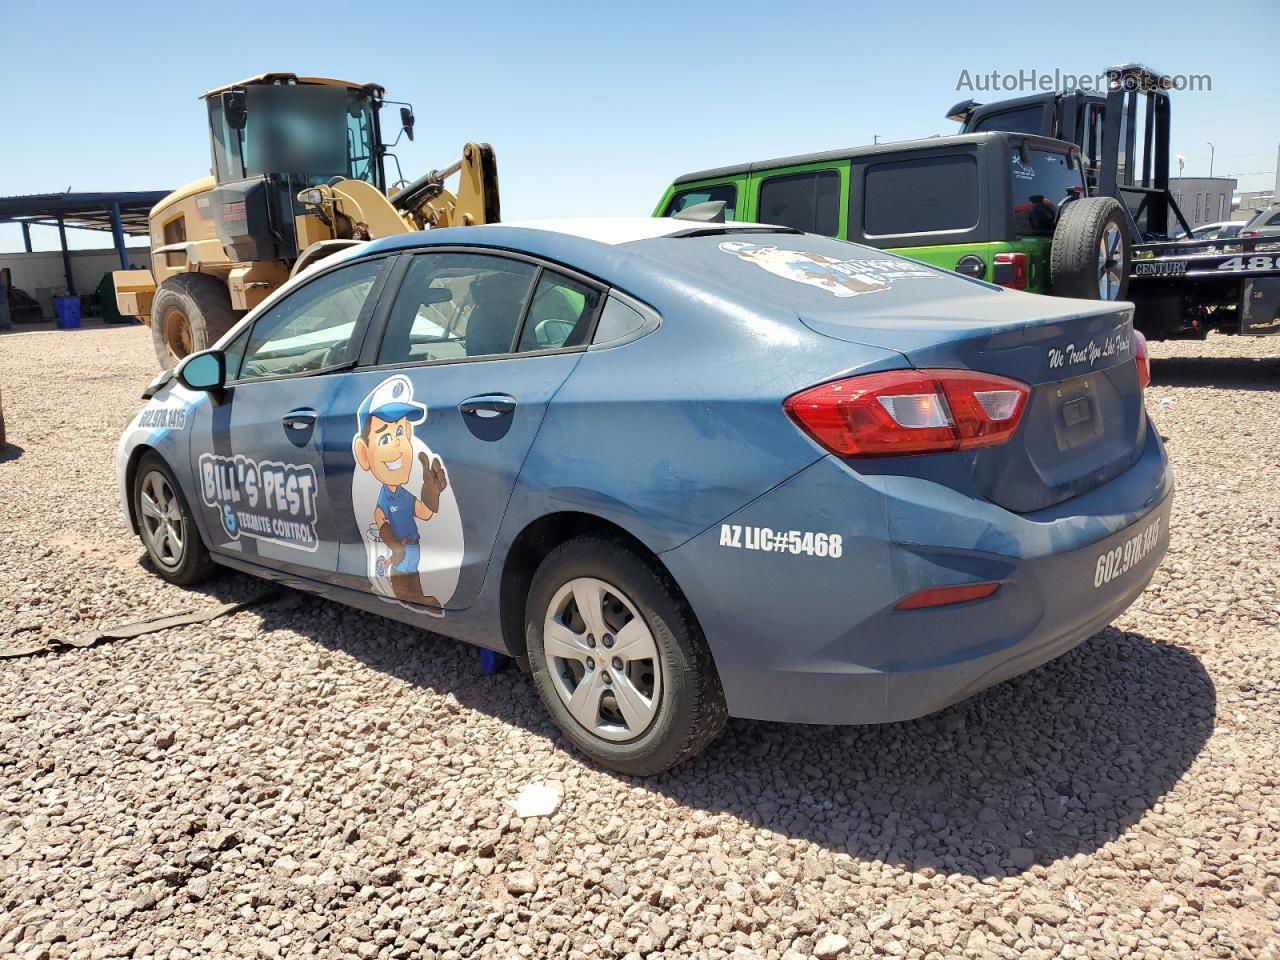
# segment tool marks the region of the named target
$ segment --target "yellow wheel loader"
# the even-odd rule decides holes
[[[212,344],[242,316],[303,267],[356,242],[430,228],[496,222],[500,215],[496,162],[489,144],[466,143],[459,161],[408,183],[399,177],[399,163],[389,149],[403,136],[413,139],[414,114],[410,105],[400,103],[400,132],[390,146],[382,140],[381,115],[387,102],[381,86],[271,72],[206,92],[213,173],[168,195],[150,211],[151,269],[118,271],[114,275],[119,312],[149,323],[158,360],[166,369],[185,355]],[[387,161],[395,161],[397,184],[387,187]],[[445,188],[445,181],[456,173],[460,177],[454,192]]]

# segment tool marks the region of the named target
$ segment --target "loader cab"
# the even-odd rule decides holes
[[[208,109],[214,177],[219,184],[259,176],[286,177],[305,186],[324,182],[335,176],[363,180],[385,192],[379,117],[383,90],[375,85],[356,86],[334,81],[299,80],[291,75],[265,75],[204,94]]]
[[[208,111],[214,186],[207,207],[229,262],[292,261],[300,252],[294,223],[305,211],[297,199],[298,191],[339,178],[363,181],[385,194],[384,149],[379,123],[383,89],[375,84],[359,85],[319,78],[300,78],[292,74],[265,74],[204,93]]]

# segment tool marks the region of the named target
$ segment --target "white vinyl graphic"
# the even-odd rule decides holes
[[[416,434],[424,430],[428,416],[427,407],[413,400],[412,385],[407,377],[398,374],[377,385],[359,406],[352,450],[356,468],[352,479],[352,506],[366,552],[367,574],[373,591],[384,598],[439,617],[457,587],[464,547],[462,521],[444,461]]]
[[[937,271],[909,261],[885,257],[836,260],[817,253],[783,249],[773,244],[738,241],[724,241],[719,244],[719,250],[754,264],[777,276],[821,289],[836,297],[845,298],[889,290],[895,281],[901,279],[930,279],[940,275]]]

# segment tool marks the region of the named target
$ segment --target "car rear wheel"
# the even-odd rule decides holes
[[[626,774],[647,775],[663,772],[695,755],[721,733],[727,717],[722,690],[708,648],[696,623],[672,584],[637,553],[616,541],[585,536],[563,543],[547,556],[535,574],[526,608],[526,639],[533,678],[540,697],[559,727],[579,749],[603,765]]]
[[[215,566],[201,539],[193,517],[176,479],[162,459],[151,453],[145,454],[136,471],[133,494],[135,515],[138,520],[140,536],[150,559],[163,579],[176,584],[192,584],[208,577],[213,571]]]
[[[160,365],[167,370],[190,353],[206,349],[214,343],[236,323],[242,313],[233,310],[227,285],[216,277],[197,273],[183,273],[166,279],[159,285],[152,303],[151,324],[154,348]]]
[[[1076,200],[1064,206],[1052,242],[1050,265],[1052,295],[1097,300],[1120,300],[1126,298],[1130,258],[1128,229],[1120,203],[1111,197],[1093,197]]]

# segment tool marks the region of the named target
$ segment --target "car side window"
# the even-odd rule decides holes
[[[724,215],[726,220],[734,220],[737,206],[737,192],[735,184],[727,183],[686,189],[676,192],[663,214],[669,217],[699,203],[714,201],[720,201],[725,203]]]
[[[782,225],[806,232],[834,237],[838,234],[839,223],[840,179],[836,170],[822,170],[795,174],[783,175],[767,178],[760,184],[757,220],[762,223]]]
[[[382,260],[362,260],[318,277],[282,299],[256,320],[243,344],[243,355],[236,380],[248,380],[317,371],[345,362],[350,358],[357,322],[382,265]],[[240,348],[239,338],[235,345],[237,353]]]
[[[553,349],[571,348],[585,344],[602,295],[597,289],[550,270],[544,270],[538,282],[522,328],[518,349],[521,353]]]
[[[462,253],[430,253],[415,255],[397,294],[376,361],[380,365],[502,355],[512,353],[519,323],[538,268],[530,263],[497,255]]]

